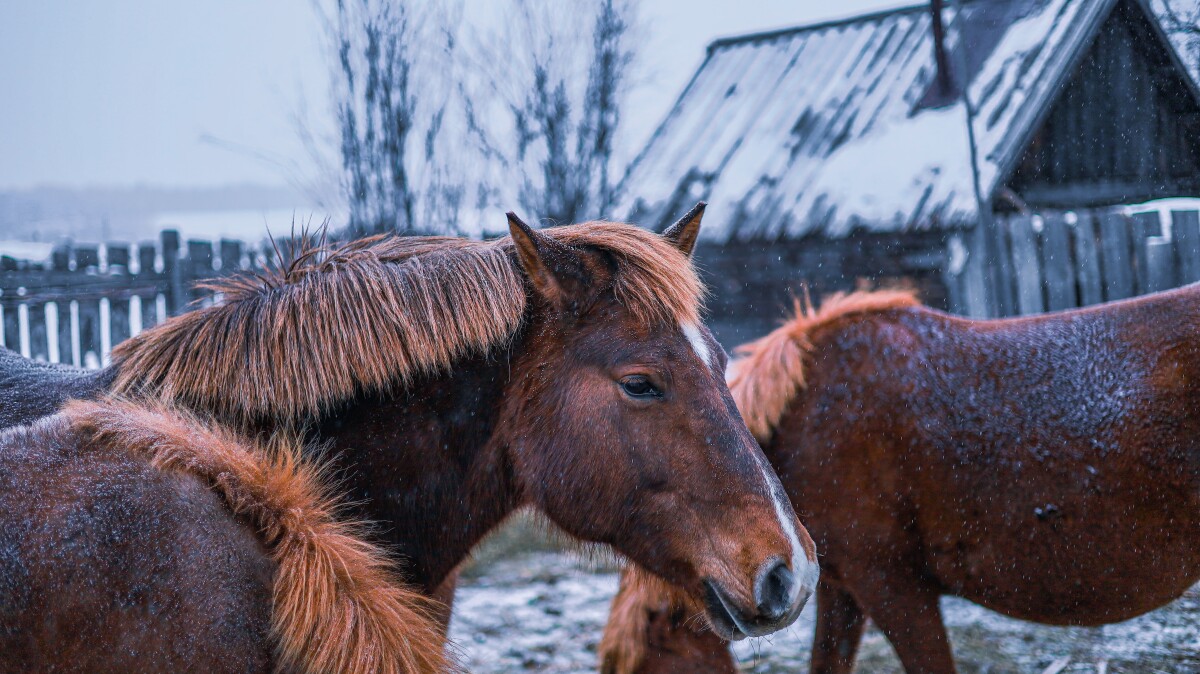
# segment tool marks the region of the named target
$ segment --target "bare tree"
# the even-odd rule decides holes
[[[591,120],[587,134],[591,147],[590,153],[599,167],[592,192],[596,195],[597,205],[606,211],[615,201],[615,187],[610,173],[615,137],[619,129],[621,105],[629,72],[635,58],[629,38],[633,10],[626,0],[619,5],[612,0],[602,0],[593,35],[594,46],[589,78],[588,92],[585,101],[589,114],[585,118]]]
[[[454,88],[445,81],[455,46],[455,33],[442,5],[428,4],[420,12],[402,0],[336,0],[331,17],[322,13],[326,35],[335,56],[333,91],[340,160],[340,182],[349,212],[349,229],[355,235],[392,231],[404,233],[457,230],[457,214],[466,190],[439,158],[438,147]]]
[[[1154,4],[1162,9],[1157,12],[1167,33],[1186,50],[1185,59],[1185,64],[1195,77],[1200,71],[1200,4],[1192,0],[1181,2],[1172,2],[1172,0],[1161,0]],[[1183,5],[1182,10],[1175,5]]]
[[[567,5],[539,0],[514,0],[515,9],[500,47],[493,46],[488,53],[504,52],[504,67],[488,84],[501,95],[503,108],[511,120],[511,144],[495,140],[507,136],[496,129],[494,116],[479,113],[479,107],[470,102],[480,96],[467,96],[467,123],[485,157],[498,160],[511,169],[505,175],[519,184],[517,196],[523,209],[563,224],[604,215],[615,201],[614,143],[620,130],[620,113],[635,55],[630,36],[635,9],[633,0],[595,0]]]

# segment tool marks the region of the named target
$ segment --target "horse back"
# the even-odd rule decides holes
[[[992,471],[1000,465],[1036,473],[1039,466],[1138,456],[1141,464],[1168,470],[1181,490],[1200,485],[1200,290],[1198,286],[1075,311],[1006,320],[968,320],[921,307],[896,309],[857,315],[834,322],[808,336],[813,344],[805,370],[806,387],[789,408],[773,444],[802,445],[801,455],[821,451],[801,438],[811,435],[844,454],[851,444],[870,446],[899,463],[925,468],[922,462],[952,465],[961,472]]]
[[[0,653],[0,672],[51,671],[123,672],[162,671],[267,672],[271,667],[269,628],[274,564],[253,530],[230,515],[218,497],[198,479],[182,473],[160,471],[135,456],[87,448],[60,416],[0,433]]]
[[[807,389],[788,410],[772,445],[799,511],[812,507],[831,578],[838,578],[840,560],[877,559],[879,554],[952,592],[1017,617],[1055,623],[1106,623],[1148,611],[1188,588],[1200,569],[1200,477],[1200,288],[1184,289],[1081,310],[1016,319],[972,321],[921,308],[890,310],[843,320],[814,335]],[[837,531],[855,530],[855,538],[838,540]],[[1132,583],[1141,587],[1137,602],[1129,601]]]
[[[114,375],[110,369],[92,372],[63,365],[44,363],[25,358],[11,350],[0,348],[0,429],[26,423],[55,412],[66,400],[74,398],[91,398],[108,388]]]
[[[1083,478],[1101,463],[1127,477],[1140,472],[1155,472],[1196,499],[1200,493],[1200,381],[1200,290],[1200,286],[1081,310],[1011,320],[969,321],[926,310],[910,312],[897,321],[913,335],[912,357],[898,373],[897,384],[914,393],[905,408],[916,444],[934,450],[927,458],[954,464],[959,471],[1008,467],[1015,474],[1072,471],[1071,477]]]

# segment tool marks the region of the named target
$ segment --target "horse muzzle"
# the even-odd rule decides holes
[[[735,640],[766,635],[787,627],[797,618],[815,589],[815,579],[799,578],[782,560],[773,559],[762,565],[755,575],[753,586],[753,606],[745,606],[743,602],[739,602],[723,589],[720,583],[710,578],[703,579],[705,605],[711,626],[718,636],[728,640]],[[801,571],[802,575],[812,575],[807,568]]]

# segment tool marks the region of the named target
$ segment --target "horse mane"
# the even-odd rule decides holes
[[[147,407],[111,398],[103,401],[69,401],[62,410],[74,430],[97,447],[148,457],[155,468],[195,475],[209,484],[235,514],[244,516],[257,527],[277,565],[273,591],[272,629],[281,670],[309,674],[350,672],[356,674],[446,671],[450,664],[432,600],[402,584],[386,553],[363,538],[363,525],[340,517],[323,469],[303,457],[298,441],[278,438],[268,448],[249,444],[226,428],[165,407]]]
[[[116,376],[111,390],[125,396],[146,395],[242,421],[261,419],[294,420],[321,413],[358,393],[408,385],[419,376],[445,371],[459,358],[486,353],[509,342],[521,326],[527,307],[526,280],[516,258],[511,237],[485,242],[449,237],[376,237],[327,248],[304,244],[290,262],[269,273],[242,275],[206,285],[219,296],[219,303],[177,316],[118,345],[112,353]],[[617,264],[612,289],[617,300],[641,322],[697,323],[704,290],[688,258],[662,237],[629,224],[598,222],[543,230],[543,234],[571,246],[608,253]]]
[[[727,377],[734,400],[752,434],[761,442],[769,440],[789,403],[805,385],[805,357],[813,347],[811,339],[815,331],[844,317],[899,308],[920,306],[914,290],[862,290],[849,293],[836,293],[825,298],[817,309],[809,299],[795,298],[792,317],[780,327],[759,339],[739,347],[734,352],[741,357],[731,363]]]

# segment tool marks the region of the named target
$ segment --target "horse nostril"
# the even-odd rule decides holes
[[[755,583],[755,598],[760,619],[775,621],[781,619],[787,615],[791,607],[791,603],[795,582],[794,574],[781,560],[766,563],[760,572]]]

